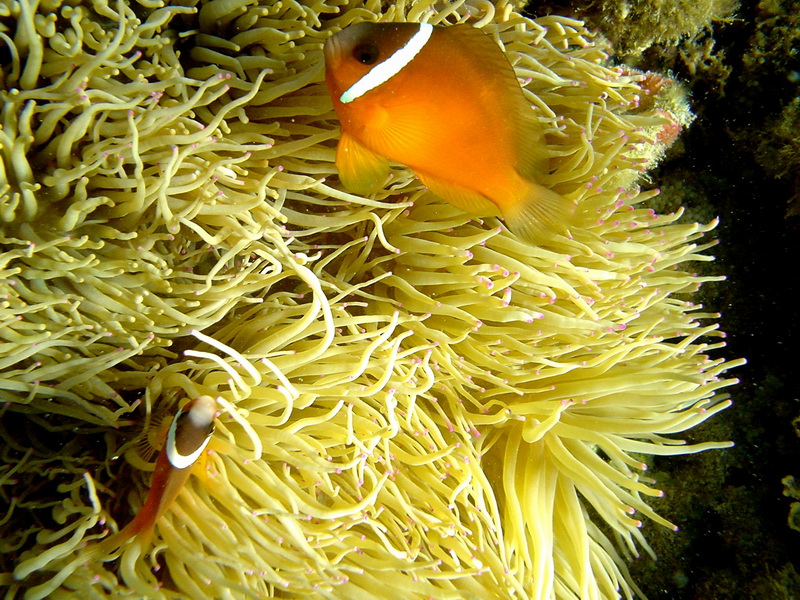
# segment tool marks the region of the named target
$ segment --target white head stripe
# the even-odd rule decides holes
[[[433,25],[426,23],[420,23],[420,29],[410,38],[407,43],[386,60],[376,65],[340,96],[341,103],[349,103],[371,90],[386,82],[412,61],[430,39],[433,31]]]
[[[196,450],[190,454],[185,456],[179,453],[176,446],[176,436],[178,420],[183,411],[179,411],[174,418],[170,426],[167,437],[166,444],[167,457],[170,464],[177,469],[184,469],[192,465],[200,456],[209,442],[211,436],[208,436]],[[190,413],[188,417],[191,422],[190,426],[195,427],[199,426],[192,417],[194,416]]]

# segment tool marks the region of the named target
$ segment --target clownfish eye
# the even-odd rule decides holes
[[[369,65],[376,63],[379,57],[379,50],[377,46],[371,43],[363,43],[356,46],[353,50],[353,57],[362,64]]]

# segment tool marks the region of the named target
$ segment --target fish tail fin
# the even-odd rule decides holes
[[[567,233],[576,211],[576,204],[552,190],[531,181],[526,195],[512,206],[504,209],[503,215],[511,231],[526,241],[532,243],[538,243],[560,233]]]
[[[139,533],[139,529],[134,520],[121,530],[85,547],[81,552],[79,556],[85,562],[92,562],[99,559],[108,560],[108,556],[113,554]]]
[[[97,560],[107,561],[113,559],[115,554],[135,538],[143,549],[147,546],[153,534],[153,525],[139,516],[143,514],[140,510],[137,516],[122,529],[106,537],[88,545],[81,550],[78,556],[83,562],[93,562]]]

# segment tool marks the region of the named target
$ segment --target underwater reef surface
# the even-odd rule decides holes
[[[786,32],[779,6],[741,7],[750,18],[726,25],[714,74],[726,73],[725,89],[653,49],[643,54],[655,66],[614,67],[606,44],[569,16],[521,15],[522,2],[215,2],[45,3],[0,3],[3,42],[3,202],[2,493],[10,508],[2,520],[1,583],[12,597],[73,597],[75,590],[100,596],[221,597],[227,588],[240,597],[358,597],[376,589],[434,598],[634,596],[640,587],[651,598],[776,597],[795,580],[781,479],[797,466],[790,342],[798,321],[790,303],[797,277],[776,278],[764,264],[793,267],[795,223],[782,217],[792,186],[790,167],[762,177],[771,147],[743,137],[774,122],[784,157],[791,106],[773,94],[746,94],[758,85],[791,89],[791,70],[769,32]],[[332,167],[338,128],[321,80],[320,48],[328,32],[360,19],[471,21],[502,41],[545,124],[553,157],[553,188],[580,203],[585,220],[571,232],[531,249],[493,219],[475,219],[430,196],[405,169],[396,168],[385,192],[367,199],[343,192]],[[128,522],[142,503],[164,429],[185,398],[218,397],[217,432],[172,508],[156,524],[154,536],[88,562],[82,549]],[[693,87],[696,122],[675,141],[692,117],[669,77],[644,73],[668,68]],[[726,369],[751,361],[736,370],[735,407],[706,420],[728,406]],[[722,351],[714,312],[721,307],[728,347]],[[672,160],[647,176],[672,143]],[[752,68],[765,56],[781,69]]]

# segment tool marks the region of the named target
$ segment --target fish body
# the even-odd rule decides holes
[[[186,404],[178,411],[172,421],[163,446],[157,457],[149,491],[144,503],[136,515],[122,530],[99,543],[92,551],[92,555],[98,555],[122,545],[130,539],[138,535],[145,539],[151,535],[156,522],[165,513],[187,481],[193,466],[204,450],[214,430],[214,420],[217,408],[215,400],[209,396],[199,396]]]
[[[110,560],[117,550],[134,538],[140,541],[139,553],[152,534],[155,523],[169,508],[186,482],[194,465],[205,449],[213,432],[217,406],[216,401],[209,396],[199,396],[183,406],[175,416],[167,433],[165,442],[156,460],[150,489],[143,505],[134,518],[120,531],[98,542],[85,547],[68,563],[60,568],[53,577],[43,583],[27,587],[23,600],[41,600],[49,596],[81,565],[96,560]],[[41,559],[39,555],[18,564],[14,571],[14,578],[21,581],[38,569]]]
[[[540,125],[502,49],[488,36],[470,25],[442,27],[415,23],[359,23],[348,27],[325,41],[326,81],[342,129],[336,161],[341,180],[349,190],[367,195],[385,185],[390,160],[410,167],[433,193],[474,215],[504,217],[513,230],[530,240],[547,231],[564,229],[575,205],[541,184],[549,172],[549,158]]]

